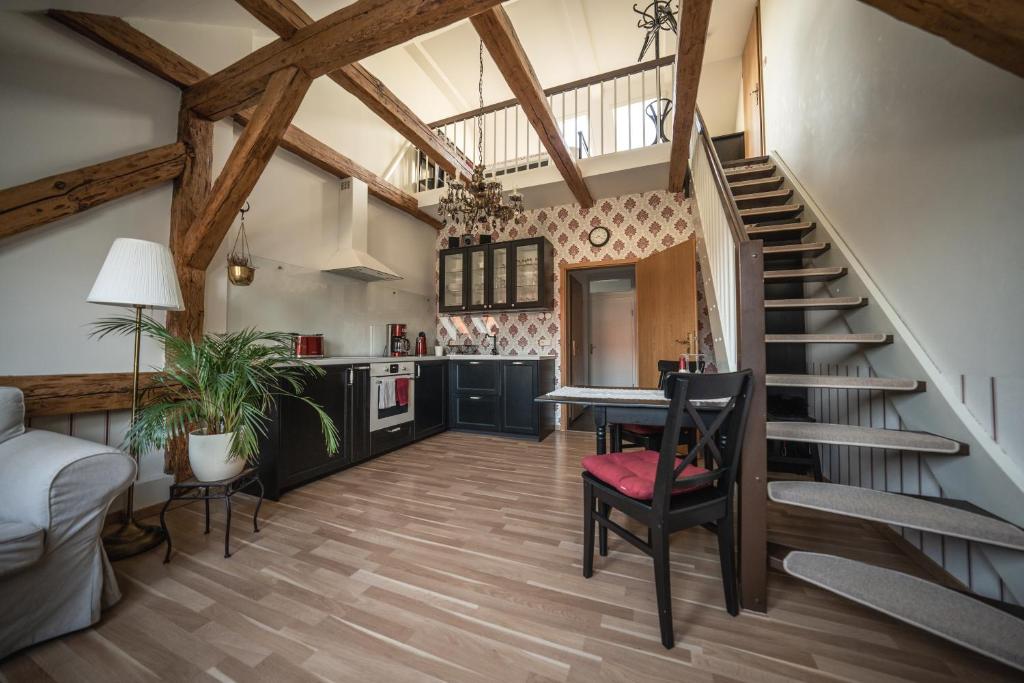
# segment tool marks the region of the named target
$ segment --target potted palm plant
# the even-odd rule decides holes
[[[270,411],[279,398],[293,397],[306,403],[318,414],[327,451],[332,454],[338,451],[339,433],[333,421],[318,404],[301,395],[307,379],[324,375],[323,368],[294,358],[291,334],[248,329],[224,334],[206,334],[197,342],[175,336],[163,325],[148,316],[142,316],[141,332],[160,343],[164,349],[165,366],[154,378],[154,390],[148,392],[126,438],[126,445],[141,453],[154,448],[165,448],[175,438],[188,436],[189,463],[196,478],[202,481],[219,481],[238,474],[248,464],[254,464],[258,456],[260,435],[266,433]],[[135,317],[117,316],[95,322],[93,335],[101,337],[111,334],[135,334]]]

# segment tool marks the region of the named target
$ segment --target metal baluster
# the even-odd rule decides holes
[[[604,81],[599,84],[600,90],[600,102],[599,106],[601,138],[601,154],[605,154],[605,144],[604,146],[605,138],[604,115],[605,109],[604,105],[605,83]]]
[[[613,152],[617,152],[617,132],[618,128],[617,123],[618,111],[617,84],[618,78],[613,78],[613,103],[612,107],[613,119]]]
[[[518,171],[519,147],[519,109],[521,109],[517,106],[514,108],[515,112],[515,161]]]
[[[646,72],[640,72],[641,87],[640,110],[642,128],[641,129],[641,147],[646,146],[646,122],[647,118],[645,110],[646,106]]]

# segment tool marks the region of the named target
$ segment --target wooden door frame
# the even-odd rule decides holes
[[[593,270],[626,266],[635,266],[640,259],[634,257],[630,258],[596,261],[586,261],[575,263],[560,263],[559,268],[559,303],[558,307],[560,338],[559,386],[565,386],[569,375],[568,346],[569,331],[567,315],[569,306],[567,281],[570,271],[585,270]],[[562,403],[559,407],[559,431],[568,431],[568,407]],[[637,364],[636,353],[633,364]],[[639,371],[638,366],[635,370],[638,376]]]
[[[760,1],[755,4],[752,20],[755,27],[757,59],[757,73],[759,96],[758,116],[760,129],[760,148],[755,155],[763,155],[767,153],[765,117],[765,89],[763,71],[763,50],[762,27],[760,15]],[[741,81],[742,79],[742,64],[741,66]]]

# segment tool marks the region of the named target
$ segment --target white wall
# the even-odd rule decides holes
[[[740,90],[741,68],[741,59],[737,57],[703,64],[698,90],[697,104],[712,136],[716,136],[734,133],[743,128],[737,128],[737,110]]]
[[[0,187],[8,187],[175,141],[180,94],[177,89],[41,15],[0,10]],[[171,186],[166,184],[0,242],[0,374],[40,374],[131,370],[130,339],[89,340],[88,323],[120,309],[88,305],[84,299],[113,239],[125,235],[167,243]],[[432,290],[435,230],[371,198],[369,251],[407,277],[390,285],[369,285],[315,273],[326,285],[311,297],[307,291],[277,291],[275,300],[290,312],[286,319],[275,319],[257,306],[237,318],[238,324],[326,332],[332,352],[369,353],[368,325],[389,322],[409,322],[415,331],[435,329]],[[252,210],[246,225],[255,256],[314,272],[323,255],[322,233],[337,228],[339,181],[283,151],[277,152],[250,197]],[[337,85],[317,82],[295,119],[309,132],[373,170],[382,171],[403,140]],[[210,72],[224,67],[250,51],[257,40],[251,30],[157,21],[129,20],[132,24]],[[236,230],[234,225],[209,270],[207,330],[236,328],[228,312],[246,296],[225,283],[224,257]],[[145,506],[166,495],[159,454],[151,454],[143,465],[143,478],[156,483],[140,487],[139,504]],[[239,132],[230,122],[215,126],[214,173],[222,167]],[[144,343],[142,360],[145,367],[161,365],[160,349]],[[276,280],[269,268],[259,270],[251,293],[261,291]]]
[[[1024,174],[1024,81],[941,40],[855,1],[766,0],[762,3],[766,137],[768,149],[779,154],[823,209],[957,394],[964,375],[969,407],[991,427],[990,378],[996,378],[998,441],[1017,463],[1024,463],[1024,428],[1018,421],[1024,392],[1019,349],[1024,330],[1024,271],[1019,254],[1024,253],[1024,196],[1019,189]]]

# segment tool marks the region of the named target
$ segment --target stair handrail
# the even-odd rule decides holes
[[[704,264],[705,295],[710,305],[713,332],[722,344],[727,362],[720,370],[750,369],[753,373],[753,388],[743,445],[739,477],[739,576],[741,604],[745,609],[766,612],[766,591],[768,559],[766,514],[767,504],[766,380],[763,240],[750,240],[729,185],[728,180],[699,108],[695,112],[695,124],[690,143],[689,177],[701,216],[698,232],[698,243]],[[719,363],[719,352],[716,346],[714,359]]]

